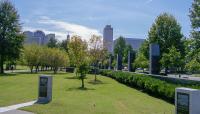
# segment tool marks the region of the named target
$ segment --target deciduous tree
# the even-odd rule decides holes
[[[17,11],[13,5],[9,1],[5,0],[1,0],[0,3],[0,73],[4,73],[3,64],[4,66],[5,61],[12,61],[18,59],[20,54],[21,50],[23,47],[24,36],[21,33],[21,27],[19,21],[19,15],[17,12]]]

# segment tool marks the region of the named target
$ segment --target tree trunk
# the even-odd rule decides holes
[[[84,80],[85,79],[81,78],[82,82],[82,88],[84,88]]]
[[[97,69],[95,67],[95,81],[97,81],[97,74],[96,76],[97,72]]]
[[[168,71],[168,67],[166,67],[165,70],[165,74],[167,77]]]
[[[0,73],[3,74],[4,72],[3,63],[4,65],[3,55],[0,55]]]
[[[30,67],[31,73],[32,75],[33,72],[33,66]]]
[[[59,68],[55,67],[54,70],[54,74],[58,73],[57,72],[57,69]]]

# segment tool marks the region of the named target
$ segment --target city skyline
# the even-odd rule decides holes
[[[178,0],[175,1],[171,0],[166,1],[152,0],[138,0],[130,1],[132,0],[119,1],[111,0],[107,1],[103,0],[86,0],[82,1],[74,0],[76,1],[62,0],[56,1],[40,0],[31,1],[23,0],[18,1],[16,0],[10,0],[16,7],[19,12],[23,30],[31,30],[29,31],[41,30],[45,32],[46,34],[51,33],[55,33],[57,38],[61,40],[65,39],[69,30],[72,34],[76,34],[81,36],[87,38],[92,34],[103,35],[103,29],[105,25],[109,24],[113,26],[114,32],[114,40],[121,35],[125,37],[138,38],[146,38],[149,30],[154,21],[158,15],[164,12],[167,12],[175,16],[178,21],[182,27],[182,32],[187,38],[191,30],[189,17],[188,16],[189,12],[189,8],[191,7],[192,0],[188,0],[184,1]]]

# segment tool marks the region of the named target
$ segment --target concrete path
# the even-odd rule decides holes
[[[19,108],[20,108],[33,105],[35,102],[36,104],[36,101],[33,101],[29,102],[18,104],[5,107],[0,107],[0,113],[6,112],[18,109]],[[6,114],[7,114],[7,113],[3,113]],[[10,113],[8,113],[8,114],[9,114]],[[18,113],[17,112],[17,114],[18,114]]]
[[[9,111],[1,113],[0,114],[35,114],[30,112],[18,110],[12,110],[10,111]]]

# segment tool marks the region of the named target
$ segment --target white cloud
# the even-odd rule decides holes
[[[81,25],[73,23],[65,22],[66,21],[55,20],[45,16],[43,16],[35,23],[46,26],[44,27],[35,28],[31,27],[24,27],[23,30],[31,30],[29,31],[41,30],[45,32],[46,34],[51,33],[55,33],[57,38],[59,39],[57,40],[61,40],[66,39],[67,33],[69,32],[71,36],[76,35],[78,35],[82,37],[83,39],[88,40],[91,36],[91,35],[95,34],[96,35],[101,35],[101,34],[98,30],[94,29]]]
[[[146,3],[150,3],[154,0],[147,0]]]
[[[39,19],[38,22],[39,24],[43,24],[48,26],[52,28],[50,29],[55,29],[55,31],[65,34],[65,38],[68,31],[69,32],[73,35],[78,35],[82,37],[82,38],[87,40],[88,39],[92,36],[91,35],[95,34],[96,35],[101,35],[99,31],[95,29],[90,28],[85,26],[72,23],[62,21],[58,20],[51,19],[47,17],[41,17],[40,21]]]
[[[33,32],[37,30],[41,30],[42,31],[46,34],[50,34],[51,33],[55,34],[57,39],[61,41],[62,40],[66,39],[66,33],[61,32],[57,31],[50,31],[44,28],[39,28],[35,27],[37,28],[29,27],[23,27],[23,31],[32,31]]]

